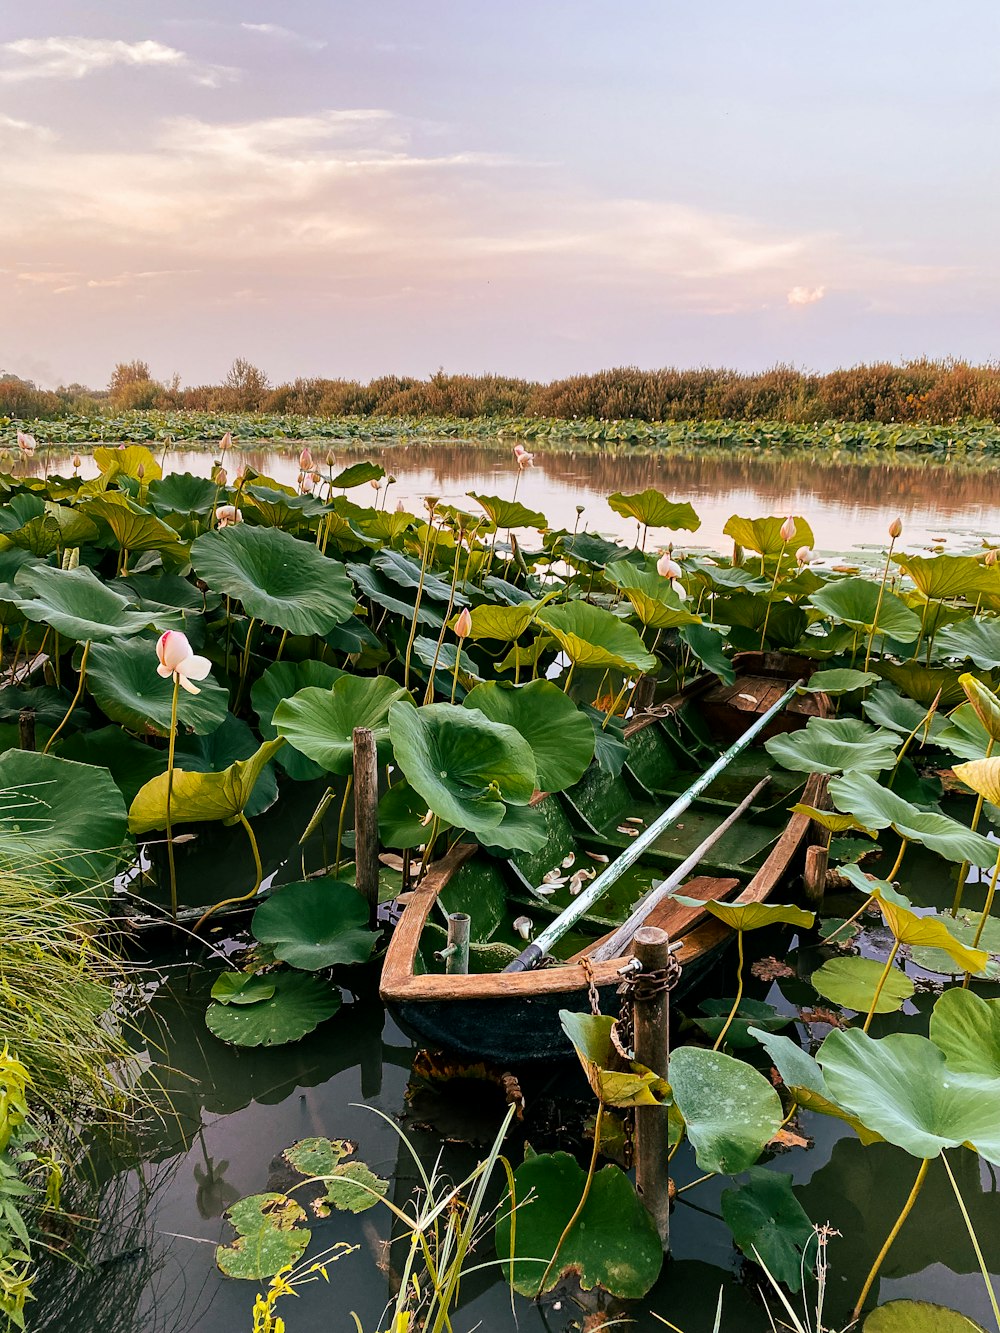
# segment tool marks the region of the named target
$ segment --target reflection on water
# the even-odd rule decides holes
[[[1000,534],[1000,468],[916,459],[908,461],[836,459],[825,453],[814,455],[708,450],[691,453],[620,453],[587,449],[576,452],[535,452],[535,466],[521,475],[517,499],[543,512],[553,527],[574,528],[577,504],[585,506],[580,526],[606,534],[635,537],[635,524],[612,512],[605,498],[616,490],[631,493],[653,486],[677,500],[691,500],[703,523],[696,534],[678,533],[675,540],[681,547],[728,548],[722,529],[730,515],[802,514],[811,522],[818,551],[834,553],[869,543],[883,543],[888,522],[898,515],[903,519],[905,544],[919,546],[938,536],[954,535],[967,544]],[[372,443],[362,452],[397,478],[386,503],[417,510],[426,495],[437,495],[447,503],[470,507],[467,491],[512,496],[516,475],[510,450],[469,443]],[[299,444],[281,449],[251,448],[232,453],[227,460],[231,478],[242,462],[289,485],[297,481]],[[209,474],[213,462],[210,451],[177,448],[165,454],[165,470]],[[361,457],[358,449],[332,449],[324,440],[313,450],[325,474],[329,456],[335,471]],[[371,504],[375,493],[364,486],[351,493],[360,504]],[[66,470],[64,456],[52,452],[49,470]],[[32,471],[40,476],[46,465],[43,454],[33,460]],[[657,544],[665,544],[670,535],[663,531],[652,534]],[[89,457],[81,471],[89,476],[97,471]]]

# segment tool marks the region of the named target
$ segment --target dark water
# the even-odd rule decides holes
[[[836,554],[885,540],[887,523],[899,515],[905,524],[902,546],[922,546],[943,536],[951,547],[977,544],[985,536],[1000,536],[1000,468],[918,458],[861,460],[847,455],[705,450],[697,453],[547,452],[537,449],[534,467],[521,475],[516,498],[544,513],[552,527],[574,528],[577,504],[585,506],[579,525],[606,534],[635,535],[635,524],[612,511],[605,498],[616,490],[629,494],[653,485],[674,500],[690,500],[702,522],[696,533],[679,532],[673,539],[680,548],[727,549],[723,528],[730,515],[801,514],[813,528],[818,552]],[[469,508],[468,491],[511,497],[517,476],[509,448],[469,443],[402,443],[338,450],[323,441],[313,451],[324,474],[328,453],[334,455],[334,471],[363,455],[379,462],[398,480],[389,490],[387,504],[419,511],[427,495]],[[299,445],[242,449],[229,455],[231,477],[243,462],[285,483],[296,484]],[[176,448],[164,455],[165,470],[208,474],[213,461],[210,450]],[[374,502],[374,492],[365,486],[352,491],[352,497],[365,506]],[[65,456],[53,452],[49,470],[66,470]],[[663,546],[671,539],[667,531],[653,531],[650,541]],[[31,469],[40,476],[47,464],[40,454]],[[81,472],[90,476],[97,470],[87,457]]]

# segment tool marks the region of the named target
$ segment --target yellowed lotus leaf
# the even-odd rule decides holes
[[[921,916],[887,899],[876,889],[873,894],[887,923],[894,935],[901,943],[912,946],[929,946],[942,949],[965,971],[976,974],[984,968],[989,960],[989,954],[984,950],[970,948],[959,941],[950,931],[942,918],[931,916]]]
[[[955,776],[986,800],[994,804],[1000,803],[1000,757],[979,759],[956,765],[953,770]]]

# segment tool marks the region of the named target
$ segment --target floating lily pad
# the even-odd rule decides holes
[[[293,1169],[306,1177],[316,1177],[325,1188],[325,1193],[312,1203],[314,1210],[319,1217],[329,1216],[331,1206],[339,1210],[360,1213],[375,1205],[388,1191],[388,1181],[375,1175],[365,1163],[358,1161],[348,1162],[343,1159],[354,1155],[355,1145],[347,1141],[314,1137],[301,1140],[286,1150],[283,1155]]]
[[[297,1225],[307,1220],[305,1212],[297,1202],[282,1194],[262,1193],[242,1199],[226,1211],[226,1218],[238,1233],[237,1239],[228,1245],[216,1247],[216,1262],[221,1271],[228,1277],[261,1281],[273,1276],[283,1268],[295,1263],[305,1251],[311,1237],[310,1229]]]
[[[891,1301],[871,1312],[864,1321],[864,1333],[987,1333],[981,1325],[960,1312],[928,1302],[909,1300]]]
[[[364,963],[370,956],[378,935],[369,929],[369,906],[354,887],[330,878],[284,885],[275,890],[255,911],[250,930],[258,941],[270,945],[276,958],[302,970],[315,971],[339,964]]]
[[[207,1009],[205,1018],[209,1031],[222,1040],[239,1047],[275,1046],[298,1041],[339,1010],[342,1002],[341,991],[318,977],[295,971],[280,971],[268,974],[276,989],[271,997],[243,1005],[212,1003]]]
[[[795,1294],[801,1289],[803,1273],[810,1269],[803,1261],[803,1253],[813,1234],[813,1224],[793,1192],[791,1176],[765,1168],[751,1167],[747,1183],[722,1191],[721,1211],[739,1249],[751,1261],[762,1262],[773,1277]]]
[[[884,970],[884,965],[874,960],[859,957],[832,958],[813,972],[810,981],[819,994],[837,1004],[863,1014],[869,1012],[875,993]],[[914,985],[911,979],[898,968],[893,968],[888,973],[875,1010],[879,1014],[897,1012],[914,994]]]

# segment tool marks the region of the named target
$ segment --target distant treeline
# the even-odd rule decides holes
[[[344,379],[300,378],[274,387],[263,370],[238,357],[222,384],[190,387],[154,379],[145,361],[122,362],[116,367],[107,389],[94,391],[75,384],[48,392],[13,374],[0,374],[0,415],[29,419],[135,410],[168,409],[323,416],[588,418],[658,422],[704,420],[773,420],[804,424],[824,420],[945,423],[966,419],[1000,421],[1000,362],[977,366],[954,360],[868,364],[817,375],[781,365],[757,374],[710,368],[645,370],[625,367],[543,383],[493,375],[450,375],[440,371],[425,380],[388,375],[363,383]]]

